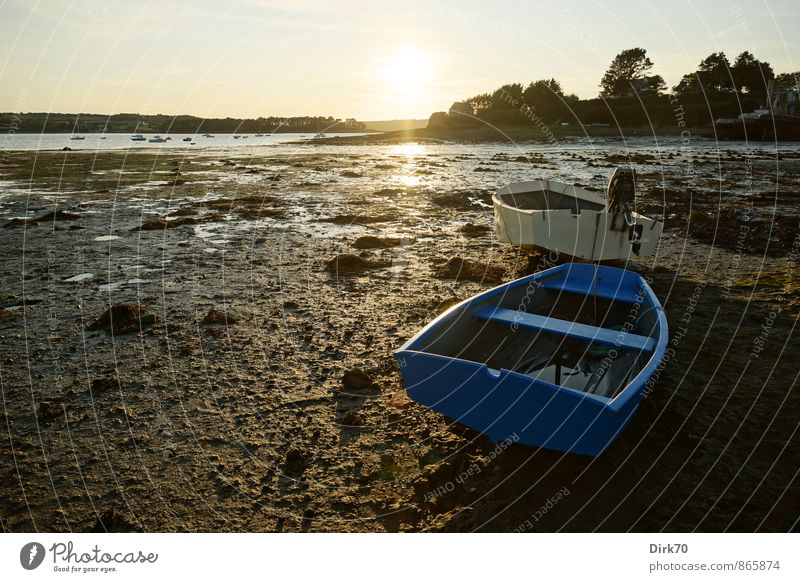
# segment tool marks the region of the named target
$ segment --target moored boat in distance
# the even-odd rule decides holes
[[[203,137],[210,138],[214,138],[215,136],[209,133],[205,133],[204,132]]]
[[[648,383],[665,354],[668,342],[668,327],[664,311],[646,280],[633,271],[591,264],[567,263],[491,289],[453,307],[435,319],[401,347],[396,354],[409,398],[490,437],[495,442],[510,438],[516,443],[593,456],[601,454],[626,426],[641,401]]]
[[[163,138],[158,135],[157,135],[152,138],[148,139],[149,144],[150,143],[165,143],[167,140]]]
[[[131,141],[142,141],[140,142],[146,141],[146,139],[144,135],[140,134],[135,134],[130,137]]]
[[[186,137],[181,141],[187,142],[191,142],[193,138],[191,137]]]
[[[632,211],[634,180],[632,170],[617,169],[610,180],[607,196],[580,187],[551,180],[539,180],[514,183],[501,187],[492,197],[494,212],[495,233],[500,241],[520,246],[535,246],[591,261],[610,260],[652,255],[656,251],[663,228],[663,222]]]
[[[74,135],[69,138],[69,139],[75,141],[81,140],[85,140],[85,137],[83,136],[78,135]]]

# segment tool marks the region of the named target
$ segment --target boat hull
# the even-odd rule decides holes
[[[604,451],[624,428],[638,407],[641,397],[629,401],[623,410],[615,412],[591,400],[571,395],[566,396],[553,387],[508,371],[503,371],[496,375],[486,367],[466,362],[457,366],[427,354],[405,354],[400,360],[403,378],[411,399],[485,435],[495,443],[508,438],[515,443],[595,457]]]
[[[623,215],[608,213],[605,208],[605,199],[596,193],[552,181],[536,181],[513,184],[501,188],[493,197],[495,233],[500,241],[515,245],[540,247],[567,255],[592,261],[627,259],[638,256],[650,256],[656,252],[663,227],[663,222],[634,213],[637,225],[641,225],[642,232],[636,247],[632,244],[629,230]],[[554,189],[591,204],[593,209],[580,208],[580,201],[577,208],[527,209],[508,204],[504,195],[523,196],[535,196],[544,189]]]
[[[520,444],[591,456],[600,455],[623,430],[639,406],[650,378],[664,355],[668,339],[667,323],[662,309],[647,283],[633,272],[603,266],[567,264],[495,288],[455,306],[437,318],[401,347],[396,354],[408,395],[411,399],[487,436],[494,442],[509,438]],[[480,362],[425,351],[424,346],[444,328],[456,325],[459,318],[471,316],[476,305],[494,302],[511,288],[535,286],[543,281],[550,286],[563,284],[563,289],[587,288],[592,276],[602,275],[602,285],[593,285],[600,298],[617,294],[630,304],[653,310],[655,317],[653,352],[646,365],[614,398],[605,398],[557,385],[540,378],[506,369],[496,369]]]

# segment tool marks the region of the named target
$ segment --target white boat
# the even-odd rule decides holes
[[[209,133],[204,133],[203,136],[207,138],[212,138],[215,136]]]
[[[84,136],[74,135],[70,137],[70,140],[76,141],[79,140],[84,140],[85,138]]]
[[[624,259],[634,256],[649,256],[655,252],[663,229],[663,222],[649,218],[633,211],[630,206],[633,200],[635,178],[632,170],[616,169],[610,181],[606,197],[599,192],[593,192],[576,186],[550,180],[541,180],[513,183],[499,189],[493,196],[495,231],[500,241],[522,246],[534,246],[593,261]]]
[[[157,135],[147,141],[150,143],[166,143],[166,139]]]
[[[130,138],[132,142],[133,141],[146,141],[146,138],[141,134],[135,134]]]

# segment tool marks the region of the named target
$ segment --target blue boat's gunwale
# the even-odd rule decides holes
[[[657,313],[658,317],[658,331],[656,347],[648,362],[625,388],[610,401],[608,406],[612,411],[617,412],[633,397],[641,393],[647,381],[659,365],[665,354],[669,340],[668,333],[668,324],[664,310],[654,292],[645,279],[639,275],[640,285],[644,298]]]
[[[538,272],[509,283],[504,283],[454,305],[431,321],[398,349],[395,356],[400,360],[405,354],[419,354],[449,361],[467,363],[484,369],[485,373],[499,380],[505,375],[536,385],[553,389],[566,396],[596,403],[616,413],[623,409],[631,399],[641,394],[645,384],[660,363],[665,354],[668,342],[668,332],[666,316],[655,294],[644,278],[637,273],[612,267],[601,267],[605,270],[623,271],[635,275],[637,285],[640,290],[642,301],[657,311],[658,319],[657,344],[647,363],[628,385],[612,399],[553,384],[506,369],[497,370],[498,374],[492,373],[486,364],[439,355],[415,349],[422,342],[437,328],[460,314],[473,304],[482,302],[507,290],[541,279],[555,278],[572,268],[596,270],[600,267],[590,264],[569,263]],[[620,274],[620,287],[626,275]],[[620,300],[631,300],[631,297],[621,296]]]

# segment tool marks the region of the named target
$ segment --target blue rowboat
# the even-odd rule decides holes
[[[517,443],[592,456],[598,456],[613,442],[635,413],[651,378],[665,354],[668,342],[668,327],[664,311],[648,283],[634,271],[590,264],[568,263],[491,289],[450,308],[405,343],[396,353],[409,397],[416,401],[497,441],[510,438]]]

